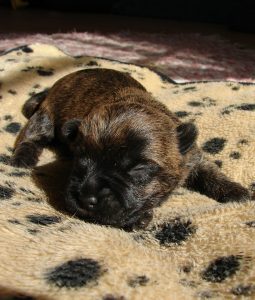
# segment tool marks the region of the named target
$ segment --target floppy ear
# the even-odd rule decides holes
[[[81,120],[75,119],[68,121],[62,126],[62,135],[67,139],[70,141],[74,140],[76,138],[78,131],[80,123],[81,125]]]
[[[196,140],[198,133],[196,126],[192,123],[183,123],[176,128],[178,141],[179,143],[179,149],[181,154],[183,155],[187,153],[192,147]]]

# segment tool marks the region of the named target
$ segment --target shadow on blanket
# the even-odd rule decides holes
[[[70,167],[71,163],[67,161],[63,160],[56,160],[52,162],[41,166],[36,167],[32,172],[32,179],[35,184],[40,190],[44,191],[47,197],[48,203],[57,210],[65,214],[70,215],[64,208],[63,204],[67,182],[70,172]]]

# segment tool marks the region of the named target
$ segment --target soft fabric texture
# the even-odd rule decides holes
[[[32,171],[14,168],[9,165],[9,161],[16,134],[26,121],[21,112],[22,105],[33,94],[52,86],[55,81],[65,75],[78,69],[103,67],[128,72],[159,100],[165,104],[184,121],[194,121],[199,130],[198,143],[208,158],[216,163],[222,171],[234,180],[251,189],[255,189],[255,101],[255,85],[235,82],[196,82],[177,85],[166,77],[147,68],[94,57],[70,57],[51,45],[33,44],[12,50],[0,57],[0,99],[1,105],[0,174],[0,271],[0,299],[11,299],[15,295],[32,297],[31,299],[96,299],[113,300],[136,299],[235,299],[239,297],[255,298],[255,202],[220,204],[206,196],[180,188],[159,208],[155,209],[154,217],[147,229],[134,232],[127,232],[114,228],[87,223],[72,216],[68,216],[61,208],[61,202],[65,193],[65,183],[69,165],[64,161],[55,161],[54,156],[48,151],[44,151],[37,168]]]

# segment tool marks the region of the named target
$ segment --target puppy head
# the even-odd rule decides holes
[[[184,164],[185,158],[196,138],[196,132],[193,125],[189,124],[176,125],[176,120],[164,114],[132,105],[125,107],[116,104],[107,106],[93,112],[85,120],[70,120],[63,127],[63,135],[67,140],[74,157],[72,170],[69,181],[65,203],[68,210],[78,217],[98,223],[120,227],[127,227],[139,221],[144,212],[162,203],[182,179],[185,172]]]

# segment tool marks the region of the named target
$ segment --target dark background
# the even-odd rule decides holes
[[[99,0],[0,0],[0,34],[7,34],[11,33],[20,34],[43,33],[90,32],[96,32],[106,34],[121,32],[122,31],[137,32],[177,34],[184,33],[198,33],[206,35],[216,34],[234,43],[238,43],[248,48],[255,48],[255,0],[186,0],[167,1],[159,0],[111,0],[107,1]]]
[[[227,25],[230,29],[248,32],[255,32],[255,0],[186,0],[167,1],[161,0],[110,0],[106,1],[100,0],[93,0],[89,1],[79,0],[23,0],[23,2],[28,4],[27,8],[36,8],[61,11],[83,12],[101,14],[108,14],[128,16],[145,17],[185,21],[212,23]],[[5,6],[11,5],[10,0],[0,1]],[[15,1],[12,2],[14,6]]]

